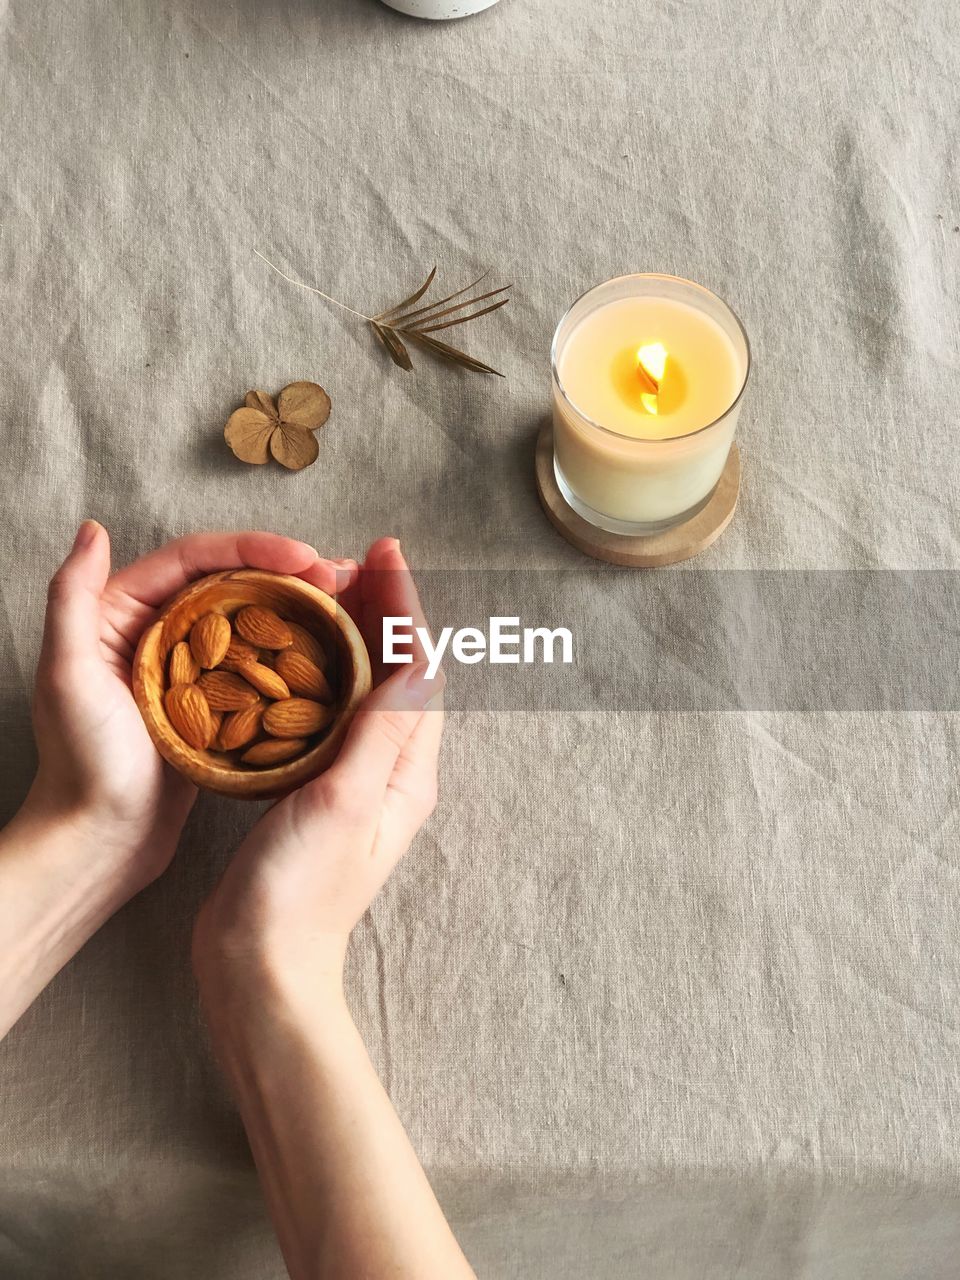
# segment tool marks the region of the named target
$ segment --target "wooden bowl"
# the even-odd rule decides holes
[[[262,799],[278,796],[297,788],[330,766],[338,753],[351,720],[372,686],[371,666],[364,641],[351,618],[326,593],[296,578],[261,570],[245,569],[215,573],[190,584],[166,605],[159,618],[141,637],[133,663],[133,693],[153,742],[164,759],[201,788],[245,799]],[[262,605],[301,625],[318,637],[330,654],[332,679],[337,694],[335,718],[322,739],[298,758],[267,768],[251,768],[223,755],[191,747],[174,729],[164,709],[167,662],[174,644],[186,638],[197,619],[210,611],[230,614],[247,605]]]

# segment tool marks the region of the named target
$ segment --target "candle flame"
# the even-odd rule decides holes
[[[658,414],[660,385],[663,379],[667,358],[667,350],[661,342],[642,345],[637,352],[637,372],[646,390],[641,393],[641,402],[646,411],[654,415]]]

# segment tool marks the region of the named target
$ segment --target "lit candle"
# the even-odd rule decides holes
[[[708,501],[724,469],[731,445],[750,362],[748,341],[739,320],[719,298],[692,282],[661,275],[633,275],[612,280],[583,295],[559,324],[553,346],[554,456],[557,481],[565,499],[581,515],[599,527],[627,534],[651,533],[688,519]]]

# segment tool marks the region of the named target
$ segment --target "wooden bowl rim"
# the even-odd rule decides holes
[[[259,569],[235,569],[209,574],[188,584],[166,602],[155,621],[143,632],[135,653],[132,670],[133,693],[153,743],[163,758],[182,775],[206,790],[245,799],[267,799],[288,793],[319,774],[334,761],[355,713],[373,686],[368,650],[356,624],[334,597],[300,578]],[[352,682],[350,693],[323,739],[303,755],[278,766],[254,771],[223,764],[208,751],[199,751],[179,738],[165,714],[161,697],[155,701],[148,688],[148,678],[162,688],[165,683],[166,662],[175,641],[165,642],[163,633],[168,616],[177,608],[224,582],[274,587],[281,584],[307,604],[323,611],[341,636],[350,659]]]

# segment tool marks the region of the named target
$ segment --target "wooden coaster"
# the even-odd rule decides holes
[[[740,484],[740,457],[736,442],[732,445],[725,468],[709,502],[690,520],[664,531],[644,536],[626,536],[597,528],[572,509],[561,494],[554,471],[552,422],[546,419],[539,433],[536,451],[536,473],[538,494],[548,519],[563,537],[581,551],[594,558],[615,564],[634,567],[658,567],[682,561],[696,555],[712,544],[728,525],[736,509]]]

